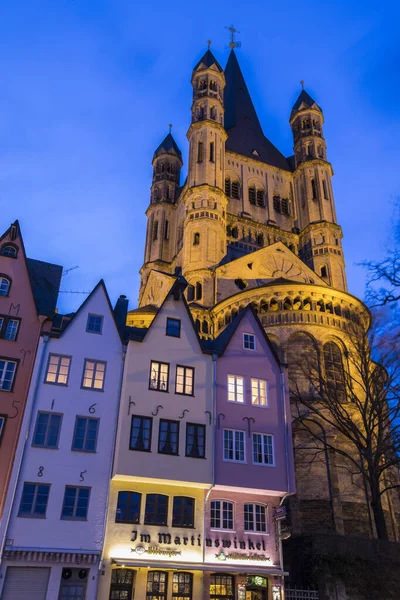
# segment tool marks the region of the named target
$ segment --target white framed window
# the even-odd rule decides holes
[[[232,375],[228,375],[228,401],[233,402],[244,403],[244,379],[242,376]]]
[[[104,390],[104,381],[105,377],[106,363],[103,361],[94,360],[90,359],[85,359],[83,377],[82,384],[82,388],[88,389],[99,390]]]
[[[150,370],[149,385],[149,389],[159,391],[168,392],[169,382],[169,363],[165,363],[156,361],[151,361]]]
[[[71,360],[71,356],[65,356],[54,354],[50,354],[47,369],[45,380],[46,383],[50,383],[62,385],[67,385],[70,366]]]
[[[246,461],[245,450],[245,432],[240,430],[224,429],[223,434],[223,456],[225,461],[244,462]]]
[[[210,526],[212,529],[216,529],[233,530],[234,518],[234,506],[232,502],[221,500],[215,500],[210,503]]]
[[[266,532],[266,506],[264,505],[250,503],[248,504],[244,504],[244,530],[248,532],[256,532],[261,533]]]
[[[0,358],[0,391],[12,391],[17,365],[17,361],[14,361],[6,359]]]
[[[243,333],[243,348],[249,350],[256,350],[256,339],[254,334],[247,333]]]
[[[251,399],[252,405],[267,407],[267,381],[265,380],[251,378]]]
[[[253,464],[260,464],[270,466],[274,466],[274,451],[273,436],[269,434],[253,433]]]
[[[191,395],[191,397],[194,393],[194,368],[185,366],[177,365],[176,370],[176,379],[175,394]]]

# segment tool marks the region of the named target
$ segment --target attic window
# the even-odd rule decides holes
[[[1,251],[1,255],[5,256],[10,257],[16,258],[18,250],[16,246],[10,244],[6,244],[2,247]]]
[[[101,334],[102,332],[103,320],[103,316],[99,315],[89,314],[88,317],[86,331],[92,333]]]
[[[248,283],[242,279],[235,279],[234,282],[238,288],[242,290],[248,287]]]
[[[258,156],[259,156],[259,154],[257,150],[255,148],[252,152],[253,155]]]

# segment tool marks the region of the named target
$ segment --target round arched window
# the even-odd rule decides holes
[[[8,296],[11,283],[11,281],[7,278],[3,276],[0,276],[0,296]]]
[[[16,257],[17,255],[18,250],[17,249],[14,245],[8,244],[7,244],[3,246],[1,250],[1,255],[11,257]]]

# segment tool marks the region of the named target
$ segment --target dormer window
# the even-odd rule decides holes
[[[18,250],[16,246],[11,244],[4,244],[1,250],[1,255],[9,257],[16,258]]]
[[[11,284],[11,280],[7,277],[3,276],[0,276],[0,296],[8,296]]]

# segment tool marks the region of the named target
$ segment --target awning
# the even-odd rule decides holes
[[[185,570],[219,572],[234,574],[255,574],[267,576],[288,576],[288,572],[283,571],[277,567],[271,567],[251,565],[235,565],[231,563],[227,564],[219,563],[199,563],[164,561],[146,561],[140,560],[122,559],[111,557],[111,562],[117,566],[135,567],[157,569]]]
[[[46,551],[33,548],[6,548],[3,553],[3,558],[13,561],[38,562],[46,562],[57,563],[74,564],[78,565],[82,564],[91,565],[97,564],[99,557],[99,552],[78,551],[80,550],[74,551],[50,550]]]

